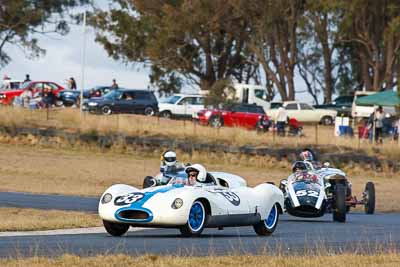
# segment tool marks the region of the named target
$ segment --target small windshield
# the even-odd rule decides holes
[[[177,95],[173,95],[171,96],[170,96],[164,99],[160,100],[160,103],[173,104],[175,104],[181,97]]]
[[[168,183],[169,184],[179,184],[188,185],[188,181],[187,177],[180,177],[176,176],[176,177],[171,178]]]
[[[121,92],[117,90],[113,90],[104,95],[104,98],[107,99],[116,99],[120,97],[121,93]]]
[[[30,82],[25,82],[19,87],[22,88],[27,88],[31,82],[29,81]]]
[[[307,171],[300,171],[296,172],[289,177],[289,180],[294,183],[295,182],[305,182],[321,184],[321,182],[319,178],[315,173]]]

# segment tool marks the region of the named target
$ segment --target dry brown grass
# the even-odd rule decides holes
[[[0,232],[9,231],[20,231],[43,230],[61,229],[87,227],[102,226],[101,221],[97,214],[89,214],[81,212],[52,210],[42,210],[19,208],[8,208],[0,207]]]
[[[157,173],[159,168],[159,157],[161,150],[149,155],[134,151],[125,154],[95,150],[64,150],[52,148],[45,148],[0,144],[0,191],[19,191],[26,192],[94,196],[99,196],[108,186],[118,183],[127,183],[141,188],[143,178],[147,175],[153,175]],[[211,171],[223,171],[235,173],[246,178],[250,187],[269,180],[277,183],[288,176],[290,168],[290,163],[272,158],[262,157],[235,156],[224,154],[215,154],[199,153],[195,155],[179,154],[179,159],[183,162],[202,163]],[[371,180],[375,182],[377,193],[377,211],[399,211],[400,192],[399,173],[365,171],[357,167],[347,170],[353,184],[354,192],[360,197],[366,182]]]
[[[0,265],[5,267],[22,266],[29,266],[33,267],[40,266],[116,266],[135,266],[139,267],[166,266],[174,267],[191,266],[201,266],[205,267],[212,266],[219,266],[223,267],[230,266],[247,266],[251,267],[258,266],[279,267],[284,266],[303,267],[326,266],[324,267],[349,266],[361,267],[368,266],[400,266],[400,254],[396,253],[378,253],[380,254],[366,255],[345,254],[339,255],[298,256],[253,256],[249,255],[237,256],[228,256],[188,257],[147,255],[137,257],[125,255],[86,257],[82,257],[71,255],[66,255],[56,258],[50,258],[38,257],[23,259],[6,259],[0,260]]]
[[[339,153],[343,146],[356,149],[361,148],[366,150],[369,154],[373,155],[377,154],[394,159],[400,159],[400,146],[397,141],[389,140],[385,140],[384,145],[372,145],[366,140],[360,140],[357,138],[339,138],[334,136],[333,127],[306,125],[304,131],[306,136],[301,138],[295,137],[291,137],[279,138],[271,133],[261,134],[251,131],[239,128],[228,128],[214,129],[210,127],[196,125],[196,124],[189,121],[181,121],[161,119],[154,117],[147,117],[139,115],[123,115],[101,116],[91,115],[86,113],[81,117],[78,110],[74,109],[65,109],[51,110],[47,121],[47,115],[45,110],[37,110],[33,111],[24,109],[17,109],[5,107],[0,107],[0,121],[2,125],[15,126],[25,126],[44,127],[51,126],[59,128],[67,128],[78,129],[84,132],[89,132],[110,133],[115,132],[141,136],[166,136],[172,138],[178,138],[193,141],[222,143],[237,145],[276,146],[304,147],[304,145],[335,145]]]

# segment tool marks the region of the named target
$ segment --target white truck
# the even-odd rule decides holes
[[[356,91],[354,95],[351,114],[353,118],[357,118],[359,119],[364,118],[368,118],[374,111],[376,107],[372,106],[365,106],[357,105],[356,102],[358,98],[371,95],[378,93],[377,91]],[[395,115],[396,111],[394,107],[383,106],[383,112],[391,115]]]

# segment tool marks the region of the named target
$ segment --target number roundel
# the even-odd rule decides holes
[[[115,205],[120,206],[128,205],[133,203],[143,198],[145,194],[138,192],[135,193],[131,193],[121,196],[117,197],[114,202]]]
[[[232,192],[226,191],[222,192],[219,192],[222,196],[226,198],[229,202],[236,206],[239,206],[240,204],[240,200],[239,196]]]
[[[318,191],[310,190],[298,190],[300,191],[296,191],[296,195],[297,197],[301,197],[305,196],[314,197],[318,198],[319,197],[319,193]]]

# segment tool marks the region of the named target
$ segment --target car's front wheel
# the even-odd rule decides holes
[[[108,105],[106,105],[102,107],[101,110],[103,115],[110,115],[112,114],[112,110],[111,109]]]
[[[253,226],[255,231],[258,235],[267,236],[271,235],[275,230],[277,226],[279,217],[279,210],[277,206],[277,204],[276,204],[274,205],[273,205],[266,219],[258,223]]]
[[[180,231],[183,236],[187,237],[200,236],[200,235],[204,229],[207,214],[204,205],[201,201],[197,200],[192,205],[189,212],[189,217],[187,223],[180,228]]]
[[[222,118],[221,118],[218,116],[213,116],[209,119],[209,123],[212,127],[216,128],[220,128],[223,124]]]
[[[169,111],[163,111],[160,113],[160,117],[164,118],[169,119],[172,117],[172,113]]]
[[[333,214],[333,220],[339,222],[345,222],[346,220],[347,207],[346,206],[346,190],[345,186],[341,184],[337,184],[335,187],[334,201]]]
[[[103,224],[106,230],[110,235],[115,236],[121,236],[127,232],[129,228],[129,226],[128,224],[116,223],[103,220]]]

